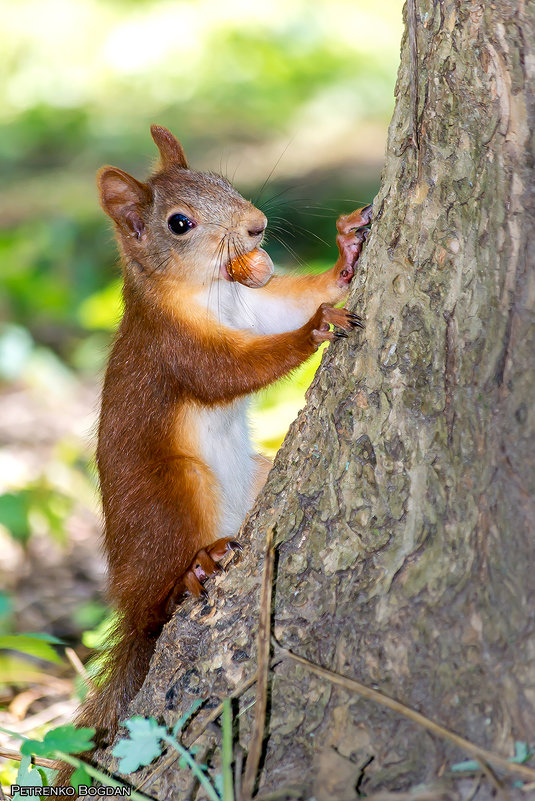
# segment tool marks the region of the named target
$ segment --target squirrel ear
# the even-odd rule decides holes
[[[158,148],[160,155],[162,167],[165,168],[173,164],[186,169],[188,168],[186,157],[182,146],[169,130],[162,126],[156,125],[152,125],[150,130],[153,139]]]
[[[113,220],[121,228],[138,239],[142,238],[145,227],[143,213],[152,200],[152,191],[149,186],[138,181],[127,173],[117,168],[106,166],[97,171],[97,183],[99,191],[101,204],[104,210]]]

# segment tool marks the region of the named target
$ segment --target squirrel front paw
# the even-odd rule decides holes
[[[356,327],[364,328],[362,318],[344,308],[338,308],[325,304],[321,304],[311,322],[313,328],[311,335],[313,343],[317,346],[323,342],[328,341],[335,341],[341,338],[347,338],[347,332],[352,332]],[[331,331],[329,327],[331,323],[342,331]]]
[[[342,288],[348,286],[354,275],[356,265],[364,243],[369,233],[369,227],[373,209],[371,204],[354,211],[348,215],[341,215],[336,222],[338,233],[336,239],[340,255],[336,264],[337,276],[337,284]]]

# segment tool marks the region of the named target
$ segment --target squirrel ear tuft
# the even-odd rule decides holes
[[[162,126],[156,125],[151,125],[151,134],[154,141],[158,148],[160,155],[162,167],[165,168],[173,164],[186,169],[188,168],[186,157],[182,146],[169,130]]]
[[[144,216],[152,200],[152,191],[149,186],[138,181],[127,173],[117,168],[106,166],[97,172],[97,183],[99,191],[101,204],[104,210],[122,230],[138,239],[142,238],[145,228]]]

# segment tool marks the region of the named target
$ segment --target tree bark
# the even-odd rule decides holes
[[[534,244],[535,19],[534,5],[520,0],[483,3],[460,0],[418,0],[414,15],[417,57],[411,59],[411,37],[405,33],[384,171],[369,238],[348,306],[366,317],[366,332],[330,347],[308,395],[307,405],[290,430],[267,483],[241,536],[246,548],[238,563],[209,586],[211,598],[204,606],[187,601],[164,631],[145,684],[131,712],[155,715],[171,724],[200,697],[215,705],[255,672],[259,588],[266,531],[274,524],[277,550],[271,630],[279,644],[318,664],[383,691],[478,744],[510,758],[516,740],[533,741],[535,729],[534,522],[535,385]],[[403,717],[336,685],[285,659],[272,669],[264,758],[258,781],[260,795],[292,786],[296,797],[344,801],[382,789],[397,790],[437,780],[448,786],[449,766],[467,755]],[[144,789],[159,798],[186,798],[191,777],[175,763],[163,770],[151,765]],[[250,740],[254,708],[237,718],[237,737],[246,751]],[[235,711],[248,709],[255,687],[240,695]],[[467,793],[467,780],[453,785],[455,799]],[[201,739],[207,749],[219,736],[207,731]],[[205,707],[190,728],[210,712]]]

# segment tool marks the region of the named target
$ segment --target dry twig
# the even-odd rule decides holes
[[[65,654],[76,672],[83,680],[88,690],[96,692],[97,688],[94,682],[76,653],[72,648],[67,647],[65,650]]]
[[[57,767],[57,761],[52,759],[42,758],[43,757],[32,756],[31,762],[36,765],[44,767],[56,769]],[[24,758],[19,752],[6,749],[0,749],[0,757],[11,759],[16,761],[20,761]]]
[[[264,739],[270,662],[271,633],[271,608],[274,562],[273,541],[274,525],[267,531],[266,551],[261,596],[258,636],[257,671],[257,681],[254,725],[242,783],[240,801],[248,801],[252,798],[260,761]]]

